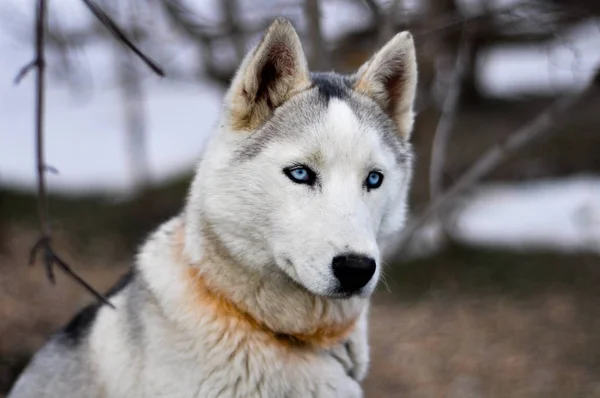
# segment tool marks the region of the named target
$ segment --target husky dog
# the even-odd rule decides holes
[[[199,164],[184,211],[155,231],[142,247],[132,270],[109,294],[116,309],[96,305],[85,309],[40,350],[17,382],[9,398],[50,397],[132,398],[141,397],[200,398],[223,397],[362,397],[361,385],[368,366],[367,316],[369,297],[375,288],[381,271],[380,243],[401,228],[405,220],[407,193],[411,177],[411,149],[408,140],[412,127],[417,72],[413,40],[407,31],[396,35],[352,76],[309,72],[299,38],[288,20],[277,19],[242,63],[226,95],[218,128]]]

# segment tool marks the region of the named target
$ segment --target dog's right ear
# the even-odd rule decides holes
[[[277,18],[270,26],[258,45],[248,54],[242,63],[233,81],[227,97],[225,105],[229,112],[231,127],[235,130],[253,131],[266,122],[276,108],[280,106],[293,95],[310,87],[310,78],[306,59],[298,35],[289,21],[284,18]]]

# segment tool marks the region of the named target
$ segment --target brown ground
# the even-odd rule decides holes
[[[512,254],[453,248],[445,253],[424,261],[395,266],[387,270],[386,282],[391,292],[383,288],[375,297],[371,315],[372,368],[365,385],[367,397],[600,397],[600,259],[590,255],[557,256],[544,254]],[[80,288],[59,275],[56,287],[48,284],[40,267],[27,267],[25,263],[29,245],[36,237],[29,229],[10,229],[7,251],[0,259],[0,398],[32,353],[43,343],[49,334],[63,324],[90,299]],[[118,261],[110,242],[94,242],[95,251],[85,248],[86,255],[68,256],[76,250],[59,237],[57,245],[82,275],[100,289],[106,290],[126,268],[126,261]]]
[[[567,292],[549,292],[523,300],[510,299],[499,294],[485,297],[458,298],[443,294],[410,304],[379,296],[374,306],[371,321],[371,333],[373,368],[366,383],[367,397],[451,397],[455,398],[488,397],[600,397],[600,351],[598,309],[587,308],[590,304],[581,302]],[[582,319],[587,316],[596,318]]]

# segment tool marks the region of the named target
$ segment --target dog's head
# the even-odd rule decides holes
[[[245,58],[226,96],[219,131],[208,146],[191,191],[187,217],[205,237],[209,233],[238,263],[261,272],[283,272],[313,294],[330,297],[368,296],[374,289],[380,273],[380,254],[378,246],[383,237],[400,229],[404,223],[407,191],[411,175],[411,151],[408,139],[412,128],[417,72],[413,40],[407,31],[396,35],[351,77],[330,73],[310,74],[298,35],[288,21],[279,18],[270,27],[260,42]]]

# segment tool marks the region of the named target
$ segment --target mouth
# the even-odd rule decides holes
[[[361,298],[366,298],[370,296],[364,289],[360,289],[352,291],[348,291],[340,288],[335,289],[335,290],[324,295],[324,297],[335,299],[348,299],[356,297]]]
[[[334,293],[329,293],[321,296],[329,299],[346,300],[347,300],[353,297],[357,296],[357,295],[345,292],[332,292]]]

